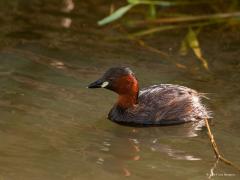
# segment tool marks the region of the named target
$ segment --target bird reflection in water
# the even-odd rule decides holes
[[[116,138],[106,139],[103,141],[100,150],[106,152],[106,156],[101,157],[97,161],[98,164],[101,164],[104,169],[111,172],[115,172],[123,174],[125,176],[131,176],[132,172],[130,167],[128,166],[129,160],[139,162],[142,160],[147,162],[146,154],[153,153],[157,153],[163,155],[167,155],[170,159],[178,160],[195,161],[202,159],[181,149],[176,148],[177,144],[174,144],[175,148],[170,144],[166,143],[168,139],[179,139],[188,137],[191,138],[198,136],[204,124],[200,122],[196,124],[192,123],[185,124],[178,126],[155,127],[147,128],[136,128],[132,127],[126,131],[124,127],[124,133],[122,127],[118,127],[112,131]],[[158,166],[153,164],[146,163],[147,168],[156,169]],[[161,158],[161,156],[158,157]]]

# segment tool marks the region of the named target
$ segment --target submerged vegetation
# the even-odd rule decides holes
[[[154,0],[129,0],[123,5],[118,8],[115,8],[115,4],[110,4],[110,15],[97,22],[100,27],[121,20],[121,26],[129,30],[132,33],[128,33],[127,38],[138,40],[142,45],[146,45],[140,38],[144,36],[150,35],[164,31],[179,29],[186,29],[186,35],[183,39],[179,51],[181,55],[186,55],[189,49],[191,49],[204,68],[209,71],[208,64],[201,51],[198,35],[204,27],[216,25],[226,26],[235,26],[240,25],[240,4],[239,0],[211,0],[213,1],[199,0],[194,1],[188,0],[168,0],[164,1]],[[165,54],[154,47],[147,46],[148,48]]]

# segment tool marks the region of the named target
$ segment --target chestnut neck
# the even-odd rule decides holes
[[[128,75],[119,79],[118,83],[118,87],[117,91],[116,91],[119,95],[117,103],[117,106],[123,109],[127,109],[133,107],[138,103],[138,98],[139,88],[137,79],[132,75]]]

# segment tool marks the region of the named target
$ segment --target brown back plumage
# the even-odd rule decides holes
[[[139,93],[138,104],[131,108],[124,110],[117,106],[113,107],[109,114],[109,119],[121,123],[128,123],[145,124],[159,125],[178,124],[193,121],[197,121],[205,118],[209,118],[209,114],[205,107],[201,104],[201,95],[194,90],[186,87],[176,85],[168,84],[161,84],[142,89]]]

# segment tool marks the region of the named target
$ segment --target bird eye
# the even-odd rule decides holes
[[[110,82],[114,81],[115,78],[112,77],[108,79]]]

